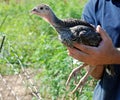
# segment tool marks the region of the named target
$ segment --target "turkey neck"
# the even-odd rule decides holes
[[[49,12],[48,16],[44,18],[44,19],[54,27],[58,27],[60,22],[62,21],[54,14],[52,10],[50,11],[52,12]]]
[[[94,31],[95,29],[93,26],[86,22],[82,20],[78,19],[71,19],[73,18],[69,19],[62,20],[57,17],[51,9],[51,12],[49,13],[49,17],[46,18],[46,19],[53,27],[58,28],[68,28],[73,27],[78,25],[82,25],[87,26],[93,29]]]

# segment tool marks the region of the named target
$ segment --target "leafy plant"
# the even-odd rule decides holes
[[[61,18],[69,18],[71,17],[76,18],[80,18],[84,5],[87,0],[62,0],[64,1],[56,0],[57,1],[51,0],[20,0],[20,2],[17,2],[17,0],[10,0],[8,4],[3,0],[1,1],[0,2],[0,32],[4,32],[6,36],[6,40],[5,42],[4,49],[2,52],[4,56],[8,59],[10,63],[14,64],[16,66],[14,70],[10,67],[6,67],[8,63],[3,59],[0,59],[0,73],[5,74],[14,74],[20,71],[20,68],[10,48],[11,45],[14,48],[16,53],[17,53],[25,67],[29,67],[36,69],[42,69],[41,73],[36,74],[35,78],[41,81],[40,84],[40,92],[45,100],[49,99],[56,100],[62,100],[60,99],[68,100],[72,99],[73,100],[91,100],[92,96],[92,93],[94,85],[90,86],[87,84],[84,89],[82,94],[79,94],[79,92],[77,92],[73,95],[69,95],[70,91],[74,88],[72,81],[70,84],[71,89],[67,90],[66,89],[65,83],[69,74],[72,70],[73,68],[77,66],[77,64],[73,64],[73,59],[67,55],[66,47],[63,46],[59,41],[57,37],[56,31],[47,23],[45,22],[40,18],[39,17],[30,15],[30,10],[35,6],[41,3],[46,3],[50,5],[53,9],[58,17]]]

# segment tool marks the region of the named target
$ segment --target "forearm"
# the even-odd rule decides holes
[[[96,68],[92,71],[91,76],[95,78],[96,79],[100,79],[102,76],[104,68],[104,66],[96,66]],[[118,48],[114,51],[116,52],[112,55],[110,64],[120,64],[120,48]]]
[[[112,57],[112,61],[111,59],[112,64],[120,64],[120,48],[117,48],[115,53]]]
[[[104,69],[104,66],[96,66],[94,70],[91,72],[91,76],[96,79],[98,80],[99,79],[102,77]]]

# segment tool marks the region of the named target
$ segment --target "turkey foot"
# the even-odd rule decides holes
[[[94,67],[90,67],[90,65],[84,63],[83,65],[78,67],[74,69],[73,69],[68,78],[66,83],[67,87],[72,77],[75,77],[78,72],[80,72],[81,69],[85,67],[87,67],[87,71],[85,75],[82,77],[78,83],[77,85],[76,83],[76,86],[72,92],[72,93],[76,93],[75,92],[79,87],[81,93],[83,88],[83,87],[87,80],[90,75],[91,72],[93,71]]]

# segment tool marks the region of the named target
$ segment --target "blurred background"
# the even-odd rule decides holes
[[[51,25],[50,25],[39,17],[34,15],[30,15],[30,10],[37,5],[42,4],[40,3],[45,3],[51,6],[57,16],[62,19],[69,18],[81,18],[82,11],[84,7],[87,0],[0,0],[0,37],[5,36],[4,44],[2,50],[0,54],[0,100],[42,100],[57,100],[92,100],[93,91],[95,84],[94,80],[90,78],[88,82],[85,86],[82,93],[79,93],[79,91],[72,95],[70,93],[74,88],[75,86],[73,82],[74,78],[71,82],[69,88],[66,88],[65,83],[72,69],[80,65],[80,62],[78,63],[68,56],[66,49],[66,47],[62,45],[58,39],[57,32],[53,29]],[[86,73],[83,69],[82,74]],[[81,78],[77,76],[78,80]]]

